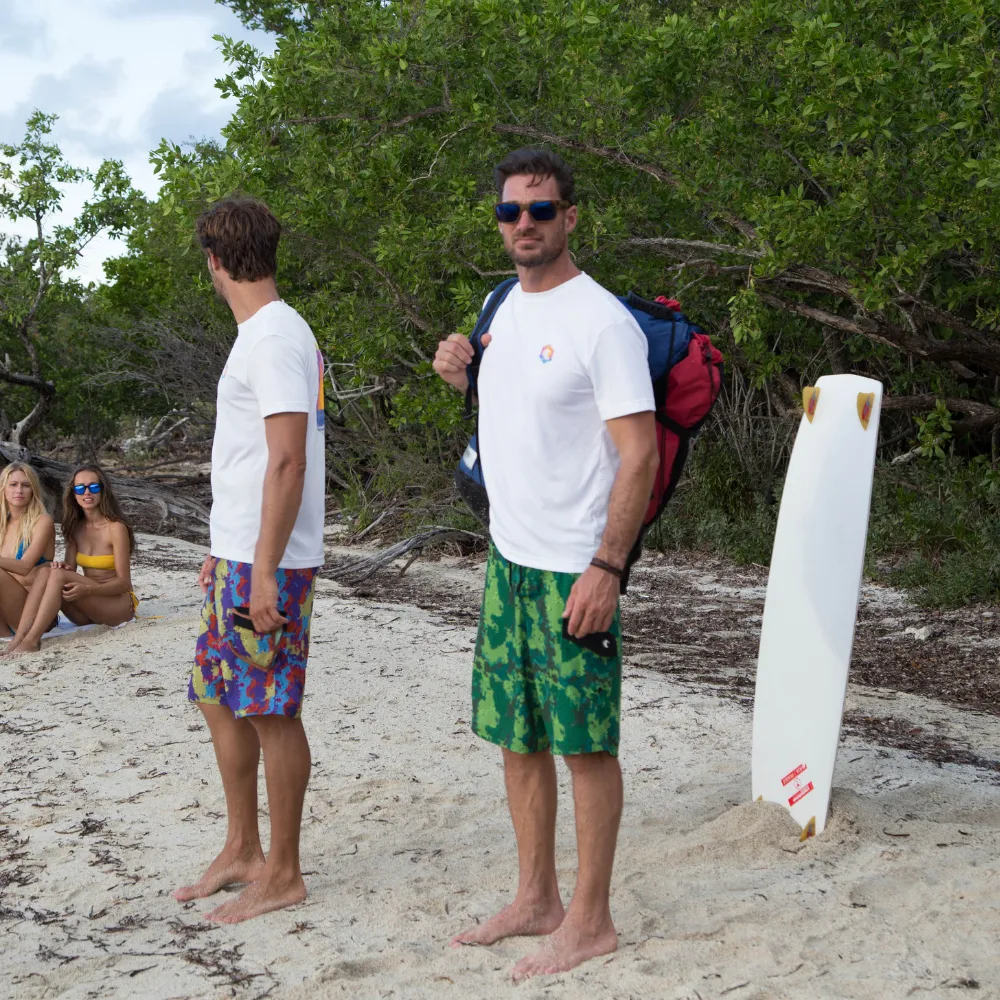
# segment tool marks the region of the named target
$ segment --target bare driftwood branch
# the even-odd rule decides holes
[[[437,526],[416,534],[373,555],[351,560],[324,572],[323,574],[348,585],[358,585],[399,558],[422,549],[429,544],[450,541],[463,541],[473,543],[481,543],[486,541],[484,536],[476,533]]]
[[[758,259],[764,256],[763,252],[749,248],[698,240],[692,240],[664,237],[651,237],[649,238],[632,238],[625,241],[626,245],[642,247],[662,248],[669,251],[678,251],[689,250],[716,255],[725,254],[730,254]],[[703,262],[686,262],[693,266],[697,264],[713,264],[715,261],[707,260]]]
[[[988,428],[1000,424],[1000,409],[980,402],[954,397],[945,397],[934,394],[883,398],[882,411],[928,411],[934,409],[937,402],[942,401],[949,411],[968,414],[966,419],[953,422],[952,430],[961,433],[973,430]]]
[[[11,371],[9,357],[0,362],[0,381],[33,389],[37,392],[38,396],[31,410],[20,420],[10,427],[8,432],[13,442],[21,445],[27,440],[28,436],[41,422],[52,405],[56,391],[54,383],[47,381],[36,374],[28,375]],[[37,356],[33,356],[32,363],[34,368],[38,369]]]
[[[467,124],[452,132],[446,135],[439,146],[433,159],[426,173],[418,176],[411,179],[404,190],[408,190],[419,181],[431,179],[435,167],[445,147],[451,139],[472,127],[472,124]]]
[[[841,297],[860,307],[861,303],[854,288],[848,279],[817,267],[801,264],[794,264],[772,276],[754,276],[758,285]],[[911,312],[922,314],[923,318],[963,334],[968,340],[948,343],[968,345],[970,339],[976,346],[969,345],[973,353],[978,353],[980,364],[984,356],[1000,358],[1000,348],[987,331],[978,328],[961,317],[905,291],[894,300],[909,321]],[[656,238],[634,238],[626,241],[626,245],[660,247],[668,251],[694,250],[711,255],[708,259],[684,261],[686,266],[704,268],[714,274],[735,270],[718,268],[712,258],[723,253],[760,259],[764,254],[750,248],[700,241],[660,237]],[[880,318],[875,325],[906,335],[926,344],[932,352],[943,343],[922,336],[910,321],[908,332]],[[907,349],[931,360],[949,360],[926,353],[912,343]],[[854,332],[870,336],[874,328],[861,329],[862,324],[852,331],[839,327],[843,332]],[[902,346],[897,335],[884,338],[883,342],[897,347]],[[956,360],[966,359],[967,347],[962,347]]]
[[[11,370],[8,358],[4,362],[0,362],[0,379],[11,384],[33,388],[40,393],[51,396],[55,393],[55,384],[37,376],[18,373]]]
[[[963,319],[948,311],[925,301],[913,295],[907,293],[900,296],[895,300],[902,305],[907,305],[923,314],[928,319],[981,342],[986,343],[989,339],[987,333],[973,326]]]
[[[1000,345],[971,339],[937,340],[917,335],[878,316],[868,316],[858,313],[853,318],[843,316],[799,302],[792,302],[767,293],[758,293],[761,300],[768,305],[812,320],[843,333],[859,335],[932,362],[958,361],[968,364],[977,364],[996,374],[1000,374]]]

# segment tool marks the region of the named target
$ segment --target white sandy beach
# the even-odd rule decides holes
[[[302,906],[230,928],[203,923],[210,901],[180,906],[169,892],[201,871],[222,842],[224,806],[208,735],[184,694],[201,598],[194,579],[202,551],[184,543],[144,536],[135,579],[142,619],[118,631],[98,630],[51,641],[38,656],[0,664],[0,996],[15,998],[348,997],[565,998],[794,998],[1000,997],[1000,800],[995,774],[963,765],[929,763],[851,736],[840,747],[832,821],[822,838],[802,844],[782,809],[749,803],[750,714],[744,707],[678,675],[658,673],[630,661],[625,673],[622,759],[627,796],[611,906],[620,934],[620,951],[568,974],[512,985],[508,970],[534,943],[520,938],[486,949],[449,949],[449,936],[506,902],[514,885],[515,857],[497,752],[469,733],[469,670],[474,631],[412,606],[363,601],[327,580],[319,585],[305,717],[315,759],[302,847],[309,898]],[[1000,719],[916,698],[851,687],[849,704],[874,717],[903,714],[964,738],[987,758],[1000,753]],[[575,865],[568,785],[561,767],[560,874],[568,897]],[[449,573],[464,586],[477,586],[476,567],[416,564],[411,573]],[[150,555],[175,568],[148,565]]]

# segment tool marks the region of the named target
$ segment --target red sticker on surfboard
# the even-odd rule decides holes
[[[857,399],[857,406],[859,418],[864,430],[867,430],[873,410],[875,398],[875,393],[859,393]]]
[[[786,786],[792,781],[806,770],[806,764],[800,764],[794,769],[781,779],[782,786]]]
[[[810,386],[803,389],[803,408],[808,421],[812,423],[815,414],[821,389],[816,387]]]
[[[808,784],[797,791],[788,799],[789,806],[793,806],[802,799],[814,789],[813,783],[809,782]]]

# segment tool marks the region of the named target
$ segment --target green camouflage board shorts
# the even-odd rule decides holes
[[[612,658],[602,657],[562,637],[562,615],[577,574],[550,572],[509,563],[491,543],[474,661],[472,682],[473,730],[479,737],[518,753],[533,753],[549,749],[558,756],[604,751],[617,757],[620,724],[621,650],[620,616],[617,610],[610,630],[617,639],[618,655]]]

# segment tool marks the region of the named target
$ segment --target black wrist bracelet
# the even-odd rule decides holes
[[[616,567],[605,561],[595,557],[591,561],[590,565],[609,573],[620,580],[623,576],[624,570]]]

